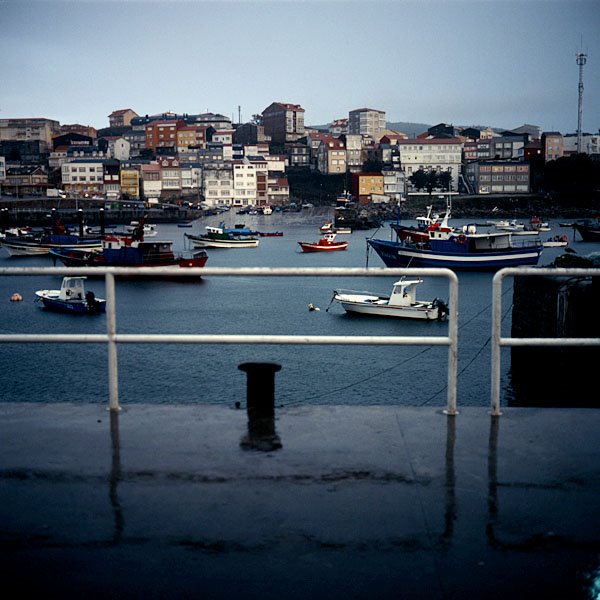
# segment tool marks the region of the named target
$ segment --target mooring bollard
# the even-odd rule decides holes
[[[267,362],[257,363],[248,362],[240,364],[238,368],[247,373],[247,409],[249,417],[255,414],[263,417],[268,416],[274,416],[275,383],[274,385],[275,373],[282,369],[280,364]]]
[[[281,365],[274,363],[241,363],[238,368],[247,373],[247,399],[248,435],[244,436],[240,442],[241,448],[267,451],[278,449],[282,447],[281,441],[275,430],[274,418],[275,384],[274,386],[275,373],[281,370]]]

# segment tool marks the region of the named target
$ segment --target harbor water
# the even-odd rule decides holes
[[[444,407],[446,402],[447,348],[422,346],[350,346],[129,344],[118,346],[119,402],[184,404],[205,403],[233,405],[246,397],[246,375],[237,368],[243,362],[274,361],[283,366],[276,376],[276,404],[282,406],[321,405],[383,405]],[[352,316],[331,301],[334,289],[345,288],[388,294],[396,277],[235,277],[205,277],[200,281],[133,279],[116,281],[117,331],[121,333],[190,334],[368,335],[445,336],[448,323]],[[304,254],[297,242],[318,240],[320,226],[333,216],[332,211],[313,209],[295,213],[277,213],[267,216],[238,215],[231,212],[194,221],[191,228],[181,228],[174,224],[159,224],[157,239],[172,240],[176,251],[189,249],[184,233],[200,234],[206,225],[243,223],[250,228],[265,232],[282,231],[281,237],[261,237],[258,248],[209,250],[209,267],[384,267],[377,254],[367,252],[366,238],[373,236],[390,239],[388,224],[378,230],[360,231],[338,236],[350,242],[347,251]],[[5,402],[61,403],[108,403],[107,349],[105,344],[51,344],[0,344],[0,384]],[[459,273],[459,308],[458,406],[483,406],[489,404],[492,273]],[[35,289],[59,289],[61,276],[0,277],[0,330],[3,334],[106,333],[106,315],[77,316],[46,311],[35,300]],[[448,299],[448,281],[442,278],[427,278],[417,289],[418,299]],[[573,239],[573,228],[560,227],[557,220],[541,239],[567,233],[570,247],[582,256],[596,251],[596,245]],[[1,267],[54,266],[47,256],[10,258],[5,249],[0,250]],[[502,401],[511,401],[509,350],[502,351]],[[503,333],[510,333],[511,281],[506,280],[503,301]],[[549,265],[565,249],[545,247],[539,265]],[[85,287],[104,298],[104,278],[89,278]],[[20,293],[23,302],[10,302],[12,293]],[[457,219],[452,224],[458,227],[470,221]]]

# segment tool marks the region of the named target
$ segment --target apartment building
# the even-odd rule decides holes
[[[298,143],[289,143],[284,146],[291,167],[310,167],[310,150],[307,145]]]
[[[386,129],[386,112],[368,108],[360,108],[349,112],[348,127],[349,134],[365,134],[371,136],[375,142],[378,142]]]
[[[359,172],[362,170],[362,166],[366,158],[366,153],[363,149],[363,136],[359,134],[342,134],[339,139],[343,141],[346,151],[346,171],[353,173]]]
[[[513,134],[493,137],[489,140],[490,148],[490,159],[495,160],[522,160],[524,156],[524,148],[528,140],[527,134],[511,135]]]
[[[581,149],[578,149],[577,145],[578,141],[578,137],[576,133],[574,134],[567,134],[564,138],[564,154],[574,154],[580,152],[585,154],[598,156],[600,153],[600,133],[596,134],[582,133],[581,140]]]
[[[113,111],[108,117],[109,119],[109,127],[129,127],[133,118],[139,116],[132,109],[128,108],[129,109],[122,109]]]
[[[282,206],[288,204],[290,199],[289,192],[289,182],[287,177],[278,176],[270,174],[267,181],[268,187],[267,203],[276,206]]]
[[[273,142],[283,143],[294,142],[301,138],[305,135],[304,116],[305,110],[299,105],[287,103],[274,102],[262,112],[262,123],[266,135],[270,136]]]
[[[518,161],[512,162],[490,161],[468,163],[465,168],[465,177],[469,184],[476,194],[505,193],[530,193],[530,163]]]
[[[178,153],[190,153],[200,148],[204,148],[206,146],[207,138],[207,132],[208,126],[204,125],[183,125],[176,130],[176,145]]]
[[[141,190],[140,187],[140,170],[133,168],[121,168],[120,173],[120,185],[121,193],[130,197],[131,198],[139,198]]]
[[[63,124],[60,127],[61,136],[62,135],[73,133],[89,137],[93,139],[97,138],[97,131],[94,127],[77,124]]]
[[[178,158],[164,156],[156,160],[161,169],[162,193],[168,195],[176,195],[180,193],[181,189],[181,170],[180,163]]]
[[[457,186],[457,181],[461,172],[462,160],[462,150],[463,142],[456,138],[401,140],[397,142],[402,168],[407,179],[421,169],[426,171],[433,170],[440,172],[447,171],[451,172],[451,189],[455,190]]]
[[[321,141],[317,153],[317,169],[324,174],[340,174],[346,172],[346,152],[344,144],[342,140],[330,136]]]
[[[382,172],[384,183],[384,195],[391,200],[400,201],[405,197],[405,182],[404,173],[398,169],[384,169]]]
[[[186,126],[185,121],[178,119],[174,120],[150,121],[145,127],[146,138],[145,147],[154,151],[158,148],[176,148],[178,139],[177,134],[179,129]]]
[[[205,165],[202,169],[202,175],[201,194],[205,202],[209,207],[224,206],[231,206],[233,203],[233,165]]]
[[[260,143],[267,143],[271,141],[271,137],[265,134],[264,126],[253,123],[239,124],[235,130],[234,141],[239,144],[249,145]]]
[[[257,177],[255,164],[253,164],[246,158],[241,161],[233,161],[233,204],[236,206],[246,206],[251,205],[253,206],[257,204]]]
[[[161,168],[159,164],[155,163],[151,163],[147,164],[142,164],[140,172],[141,182],[141,191],[142,195],[146,200],[153,199],[158,199],[161,195],[162,191]]]
[[[61,134],[60,125],[58,121],[44,118],[33,118],[0,119],[0,141],[15,141],[19,142],[32,141],[38,141],[42,143],[42,151],[48,151],[52,145],[52,138]]]
[[[564,146],[562,133],[557,132],[543,132],[541,138],[541,142],[544,158],[544,162],[548,162],[563,157],[564,153]]]
[[[341,119],[337,119],[330,123],[328,129],[329,133],[335,137],[339,137],[343,134],[348,134],[348,118],[343,118]]]
[[[15,166],[15,167],[6,167],[3,181],[0,179],[3,191],[10,193],[16,196],[39,195],[45,194],[48,186],[48,174],[41,166]]]
[[[86,193],[103,193],[105,190],[105,161],[101,158],[78,158],[62,164],[61,171],[62,187],[68,193],[83,195]],[[118,161],[113,161],[117,163],[117,178],[115,182],[110,175],[109,184],[114,183],[119,187]]]
[[[235,129],[220,129],[215,131],[212,135],[212,142],[222,144],[223,150],[223,157],[225,160],[229,160],[233,158],[233,142],[235,133]]]
[[[371,197],[374,195],[382,196],[385,190],[384,183],[384,177],[382,173],[352,173],[352,195],[359,200],[359,203],[366,203],[371,201]]]

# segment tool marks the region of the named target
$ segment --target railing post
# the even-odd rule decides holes
[[[109,389],[109,409],[112,411],[119,411],[118,372],[117,347],[115,336],[116,336],[116,300],[114,275],[111,273],[105,273],[106,295],[107,330],[108,342],[108,367]]]
[[[448,352],[447,397],[447,407],[443,412],[448,415],[457,415],[457,382],[458,360],[458,316],[459,312],[458,307],[459,300],[458,291],[458,278],[454,272],[448,277],[449,285],[449,306],[450,312],[448,322],[448,336],[450,340]]]
[[[500,390],[501,368],[501,353],[500,340],[501,336],[502,294],[502,289],[503,275],[502,270],[494,274],[492,285],[492,320],[491,343],[491,416],[499,416],[502,414],[500,410]]]

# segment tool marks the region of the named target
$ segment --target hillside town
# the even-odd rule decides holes
[[[294,174],[302,172],[339,180],[338,192],[362,205],[401,202],[414,194],[427,193],[427,175],[437,176],[436,182],[445,191],[456,194],[480,195],[497,194],[529,194],[535,191],[536,170],[550,161],[576,154],[586,154],[596,159],[600,154],[600,134],[564,134],[527,124],[510,131],[438,124],[416,134],[390,129],[384,110],[357,108],[323,128],[305,127],[305,109],[297,104],[274,102],[249,122],[237,123],[222,114],[213,113],[140,115],[131,108],[115,110],[108,116],[108,127],[100,129],[78,124],[63,124],[48,118],[0,118],[0,188],[4,197],[76,198],[103,201],[115,207],[126,202],[149,208],[170,205],[207,209],[226,208],[280,208],[305,201],[298,189],[294,189]]]

